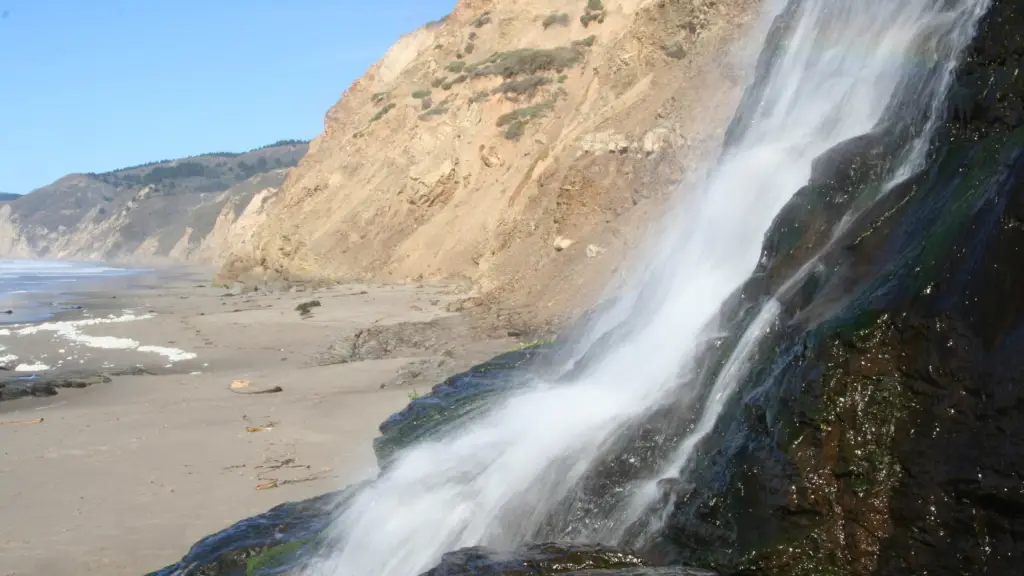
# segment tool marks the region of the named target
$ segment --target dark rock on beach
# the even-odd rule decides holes
[[[59,389],[82,388],[98,384],[110,383],[110,375],[104,374],[72,373],[56,374],[22,375],[18,376],[13,373],[5,373],[0,376],[0,401],[5,401],[28,397],[44,397],[57,395]]]

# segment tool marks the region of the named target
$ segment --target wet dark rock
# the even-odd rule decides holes
[[[355,486],[339,492],[328,494],[299,502],[282,504],[263,514],[243,520],[222,531],[198,541],[179,562],[150,574],[149,576],[269,576],[275,574],[297,574],[307,561],[320,551],[323,545],[322,535],[328,527],[332,518],[359,487]]]
[[[445,554],[438,566],[424,573],[423,576],[496,576],[563,575],[652,576],[715,576],[711,572],[681,568],[661,569],[648,567],[647,562],[630,551],[595,545],[546,543],[528,545],[511,552],[501,552],[482,547],[471,547]]]
[[[0,401],[5,401],[28,397],[44,397],[57,395],[59,389],[82,388],[98,384],[110,383],[111,379],[107,374],[75,373],[50,374],[43,373],[38,375],[22,375],[18,376],[10,375],[0,376]]]
[[[508,392],[523,384],[521,374],[549,352],[550,346],[536,346],[506,353],[449,378],[437,385],[427,394],[413,399],[407,407],[387,419],[380,427],[381,435],[374,440],[374,450],[381,467],[386,467],[401,450],[419,441],[436,435],[460,423],[468,416],[474,414],[495,400],[497,395]]]

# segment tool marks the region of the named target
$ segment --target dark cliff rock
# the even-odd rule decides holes
[[[832,151],[815,169],[822,172],[780,215],[765,241],[765,264],[744,290],[753,301],[776,293],[809,257],[821,253],[817,266],[783,296],[782,328],[763,343],[760,358],[713,434],[702,445],[689,478],[696,488],[676,501],[666,529],[647,550],[664,561],[696,564],[742,574],[1010,574],[1024,562],[1024,487],[1018,472],[1024,469],[1024,387],[1024,270],[1019,266],[1024,249],[1024,82],[1017,73],[1024,53],[1024,2],[995,1],[957,71],[945,121],[934,139],[925,169],[864,210],[831,242],[831,233],[852,201],[876,188],[890,168],[868,142],[851,142]]]

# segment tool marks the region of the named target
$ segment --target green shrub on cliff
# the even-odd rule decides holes
[[[544,116],[553,108],[555,101],[551,100],[531,106],[515,110],[499,117],[496,123],[497,127],[507,127],[503,135],[507,140],[518,141],[525,132],[526,125],[533,120]]]
[[[379,120],[397,106],[392,102],[380,109],[370,121],[371,123],[375,122]]]
[[[559,72],[576,66],[583,60],[587,48],[592,45],[593,41],[589,43],[575,42],[571,45],[549,49],[538,49],[526,48],[492,54],[489,58],[473,67],[472,75],[477,77],[490,76],[497,76],[508,78],[524,75],[534,75],[542,72],[555,71]]]
[[[569,14],[562,12],[564,13],[551,13],[542,21],[542,25],[545,30],[556,24],[563,26],[568,26],[570,21]]]
[[[492,94],[518,95],[529,94],[535,92],[539,88],[552,82],[550,78],[543,76],[531,76],[524,78],[506,81],[492,90]]]

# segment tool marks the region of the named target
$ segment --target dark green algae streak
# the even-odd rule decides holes
[[[765,240],[763,265],[722,310],[734,329],[707,347],[692,386],[701,392],[689,402],[663,408],[625,435],[533,544],[503,556],[479,547],[453,552],[428,574],[700,574],[683,565],[736,575],[1016,574],[1024,563],[1024,267],[1024,75],[1018,73],[1024,58],[1024,0],[995,0],[958,67],[945,114],[922,171],[872,203],[894,166],[893,144],[913,133],[897,123],[838,146],[816,163],[812,179],[779,216]],[[693,425],[693,414],[759,304],[770,295],[779,295],[784,312],[758,348],[755,361],[717,425],[683,474],[689,488],[671,493],[625,534],[625,548],[541,543],[574,538],[599,521],[623,487],[652,471]],[[318,551],[330,520],[358,486],[339,493],[279,507],[198,542],[181,562],[154,574],[225,575],[293,574]],[[451,428],[513,389],[522,374],[550,362],[556,348],[544,346],[512,352],[446,381],[383,424],[375,448],[383,468],[406,446]],[[777,293],[803,263],[818,254],[818,265],[787,294]],[[858,203],[866,207],[837,240],[828,242],[838,220]]]

